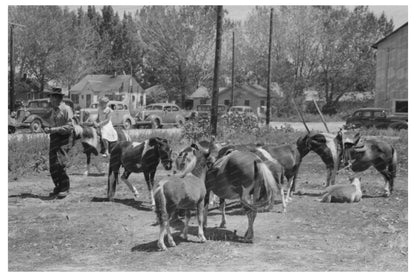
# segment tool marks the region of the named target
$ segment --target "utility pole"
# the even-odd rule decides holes
[[[269,44],[268,63],[268,71],[267,90],[267,97],[266,116],[266,126],[269,126],[270,120],[270,112],[271,114],[270,107],[270,93],[271,73],[271,56],[272,44],[273,24],[273,8],[271,8],[270,17],[270,25]]]
[[[233,106],[234,104],[234,95],[235,79],[234,75],[235,61],[235,35],[233,31],[232,38],[232,68],[231,81],[232,85],[231,90],[231,101],[230,105]]]
[[[9,103],[10,111],[14,111],[14,93],[15,95],[14,88],[14,62],[13,55],[14,57],[13,44],[13,31],[15,26],[24,27],[26,27],[24,25],[13,23],[9,23],[10,27],[9,49],[9,62],[10,66],[9,83]]]
[[[218,82],[220,66],[221,56],[221,46],[222,34],[223,12],[223,6],[217,6],[217,18],[216,35],[216,39],[215,60],[214,65],[213,88],[212,98],[211,111],[211,135],[216,137],[217,133],[217,125],[218,103],[218,95],[219,91]]]

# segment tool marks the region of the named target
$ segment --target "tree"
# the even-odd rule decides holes
[[[213,55],[213,48],[215,29],[215,8],[210,6],[182,6],[178,7],[168,6],[149,6],[141,8],[139,20],[140,37],[146,47],[144,58],[144,66],[153,70],[158,81],[166,88],[172,100],[180,95],[183,106],[186,94],[196,87],[207,69],[211,67]]]

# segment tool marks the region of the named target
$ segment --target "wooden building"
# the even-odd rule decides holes
[[[91,103],[98,102],[99,97],[106,96],[111,100],[122,101],[129,105],[130,110],[135,110],[141,106],[146,104],[146,95],[143,89],[131,75],[87,75],[70,89],[70,97],[75,106],[80,106],[81,108],[85,108],[89,107]]]
[[[375,96],[375,107],[380,107],[389,109],[393,113],[408,113],[408,23],[406,23],[390,34],[373,45],[373,48],[377,48],[376,61],[376,73]]]

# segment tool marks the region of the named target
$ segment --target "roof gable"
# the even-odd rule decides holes
[[[137,92],[137,90],[141,91],[143,90],[136,80],[129,75],[87,75],[71,88],[71,92],[82,92],[88,90],[95,92],[106,92],[123,91],[127,91],[130,85],[130,80],[132,81],[133,91]]]

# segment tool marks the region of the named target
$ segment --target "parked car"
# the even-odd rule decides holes
[[[367,128],[374,127],[380,129],[385,129],[389,128],[396,129],[408,129],[408,119],[407,115],[390,115],[386,109],[380,108],[362,108],[357,110],[350,116],[346,118],[346,123],[344,126],[345,129],[360,128]]]
[[[252,116],[256,118],[257,118],[257,115],[255,114],[250,106],[233,106],[229,108],[229,113],[232,113],[243,114],[247,116]]]
[[[195,116],[198,117],[205,118],[209,118],[211,114],[211,104],[201,104],[197,106]],[[218,117],[220,117],[223,115],[227,112],[227,108],[225,105],[219,104],[218,105]]]
[[[179,108],[176,104],[170,103],[156,103],[145,106],[145,109],[139,112],[135,116],[136,125],[138,128],[142,127],[161,128],[164,126],[174,126],[178,127],[183,125],[185,122],[185,115],[184,111]]]
[[[114,126],[121,126],[126,129],[130,129],[131,127],[135,125],[135,119],[131,115],[128,106],[124,103],[120,101],[109,101],[106,106],[109,107],[114,111],[111,114],[111,121]],[[98,102],[93,102],[89,108],[81,109],[80,114],[80,123],[87,122],[91,122],[96,120],[98,115]]]
[[[51,107],[49,98],[43,98],[39,99],[35,99],[29,101],[26,107],[23,107],[18,110],[16,116],[16,121],[17,127],[28,128],[35,133],[41,132],[43,127],[48,126],[49,124],[48,120],[50,116],[51,112]],[[63,101],[74,110],[74,105],[72,101],[68,98],[64,98]]]

